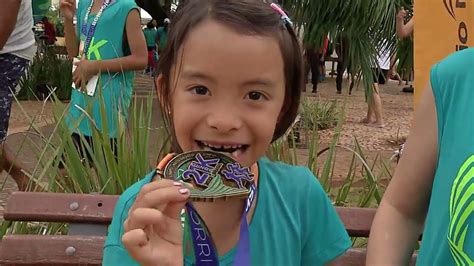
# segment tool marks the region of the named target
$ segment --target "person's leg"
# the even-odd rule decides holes
[[[367,102],[368,106],[366,118],[362,119],[362,123],[366,124],[370,124],[375,122],[376,118],[375,117],[374,104],[373,97],[368,97]],[[374,94],[373,92],[372,94]]]
[[[308,77],[310,69],[310,54],[309,56],[308,51],[305,51],[304,58],[305,56],[304,65],[304,81],[303,92],[307,91],[306,90],[306,86],[308,82]]]
[[[324,81],[326,76],[325,58],[325,55],[320,55],[319,67],[320,73],[319,71],[320,75],[319,81]]]
[[[367,124],[372,124],[377,121],[376,120],[375,101],[374,94],[376,94],[375,90],[376,91],[378,91],[378,83],[377,83],[379,79],[379,69],[377,68],[373,68],[375,69],[372,69],[373,74],[374,86],[373,85],[374,91],[372,91],[371,95],[366,95],[366,100],[368,105],[367,114],[365,118],[363,118],[361,122]]]
[[[382,110],[382,103],[380,95],[379,85],[376,82],[374,85],[374,90],[372,94],[372,108],[375,121],[369,124],[372,126],[377,127],[383,127],[384,125],[383,115]]]
[[[18,83],[19,79],[23,74],[26,66],[28,62],[28,60],[9,54],[0,54],[0,144],[3,143],[7,135],[8,128],[12,102],[13,98],[13,92]]]
[[[312,80],[311,82],[313,86],[312,88],[312,92],[315,93],[317,92],[317,88],[319,81],[319,55],[317,52],[313,51],[309,52],[308,53],[309,57],[309,61],[311,72]]]
[[[343,73],[344,75],[345,68],[345,64],[341,59],[339,62],[338,60],[337,68],[336,85],[337,93],[340,94],[342,93]]]

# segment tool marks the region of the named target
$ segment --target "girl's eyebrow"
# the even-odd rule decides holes
[[[192,70],[184,70],[182,73],[183,78],[186,79],[199,79],[208,81],[215,84],[216,82],[213,77],[201,72]]]
[[[241,86],[243,87],[250,86],[256,86],[254,85],[260,86],[271,87],[275,87],[275,83],[271,80],[262,78],[258,78],[254,79],[243,82]]]
[[[211,76],[201,72],[193,70],[183,70],[182,75],[183,78],[188,80],[193,79],[198,79],[207,81],[211,83],[216,84],[217,83],[215,79]],[[240,87],[256,86],[275,87],[275,82],[269,79],[261,78],[256,78],[241,82]]]

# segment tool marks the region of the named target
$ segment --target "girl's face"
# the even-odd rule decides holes
[[[282,108],[285,96],[285,86],[283,60],[278,42],[274,38],[241,34],[224,25],[212,20],[207,20],[199,25],[189,33],[178,56],[176,69],[178,74],[172,72],[171,86],[175,88],[171,94],[172,117],[177,141],[183,151],[202,150],[212,150],[226,153],[245,166],[250,166],[264,155],[271,142]]]

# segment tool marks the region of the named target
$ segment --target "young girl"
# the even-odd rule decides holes
[[[175,153],[197,150],[211,150],[226,153],[244,166],[252,168],[255,175],[258,171],[256,199],[252,201],[246,220],[241,220],[246,200],[231,199],[209,203],[193,202],[195,208],[209,229],[219,257],[219,265],[325,265],[344,253],[352,244],[329,199],[317,180],[308,169],[270,161],[264,155],[271,142],[282,136],[296,117],[303,83],[302,56],[299,44],[289,20],[279,8],[258,0],[195,0],[186,2],[174,16],[169,38],[169,44],[159,62],[162,72],[157,78],[157,90],[162,102],[162,110],[168,117],[173,132]],[[103,265],[186,265],[199,264],[195,257],[210,253],[208,249],[193,250],[188,230],[183,230],[180,214],[189,198],[189,190],[180,183],[157,178],[154,171],[125,191],[118,201],[104,249]],[[248,222],[248,238],[240,237],[240,227]],[[236,249],[247,240],[250,246],[246,253]],[[172,155],[168,155],[157,167],[161,170]],[[189,228],[190,221],[185,217],[184,227]]]
[[[414,124],[410,135],[406,143],[404,153],[378,210],[371,231],[368,249],[368,265],[407,265],[422,231],[421,249],[417,259],[417,265],[474,265],[474,125],[472,115],[474,75],[472,71],[474,67],[474,49],[468,49],[456,53],[434,66],[431,71],[430,82],[423,99],[417,108]]]
[[[134,77],[134,70],[144,69],[147,64],[147,53],[145,40],[141,30],[140,19],[138,8],[133,0],[80,0],[76,11],[76,0],[61,0],[60,4],[61,12],[65,19],[65,36],[68,53],[71,58],[77,58],[73,75],[73,80],[75,87],[72,91],[70,107],[67,122],[76,142],[80,141],[79,134],[84,135],[87,141],[91,143],[92,129],[92,123],[83,112],[87,112],[99,129],[103,131],[107,122],[108,134],[111,139],[118,137],[117,127],[119,116],[123,119],[127,118],[132,92],[132,84]],[[106,114],[106,121],[102,121],[100,109],[103,104]],[[77,23],[75,28],[73,22],[73,16],[77,14]],[[100,74],[100,78],[96,79],[92,78]]]

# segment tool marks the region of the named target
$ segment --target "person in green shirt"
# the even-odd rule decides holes
[[[74,58],[73,87],[71,94],[71,99],[65,120],[81,158],[86,159],[91,157],[88,152],[84,153],[81,147],[84,139],[87,143],[92,143],[93,130],[97,130],[108,137],[113,145],[116,146],[119,130],[119,124],[126,121],[132,96],[133,84],[135,70],[141,70],[145,68],[147,63],[146,46],[144,37],[141,30],[139,9],[134,0],[80,0],[76,6],[76,0],[60,0],[61,13],[64,17],[66,47],[70,58]],[[76,15],[78,22],[74,25],[73,20]],[[101,110],[106,110],[104,115]]]
[[[152,72],[155,68],[156,62],[155,57],[157,42],[157,36],[156,21],[154,20],[150,20],[152,21],[148,22],[146,27],[143,31],[144,34],[148,52],[148,65],[146,71],[148,73]]]
[[[163,23],[165,24],[163,26],[158,28],[157,33],[158,53],[160,54],[163,52],[167,45],[168,39],[168,33],[170,21],[170,19],[166,18],[165,18]]]
[[[453,54],[432,67],[429,84],[416,111],[413,125],[400,162],[383,198],[374,220],[369,241],[367,265],[407,265],[422,232],[421,246],[417,259],[417,265],[435,266],[474,265],[474,123],[472,113],[472,108],[474,101],[474,48],[469,48]]]

